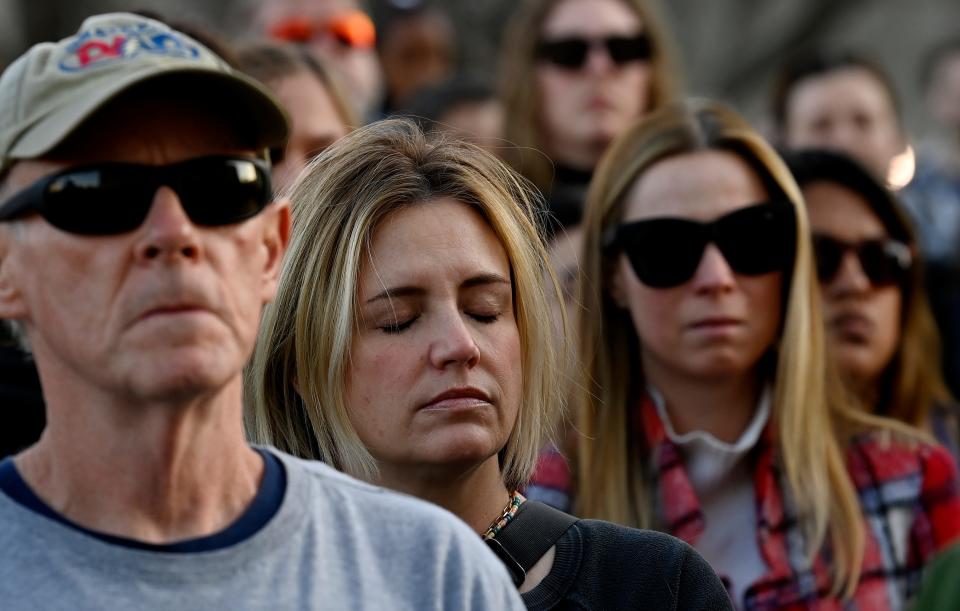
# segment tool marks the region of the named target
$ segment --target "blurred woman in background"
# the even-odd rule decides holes
[[[809,217],[830,345],[839,369],[866,410],[897,419],[930,432],[957,458],[960,435],[956,408],[938,367],[940,342],[924,291],[923,274],[915,234],[895,196],[848,156],[826,151],[801,151],[788,155],[788,164],[803,193]]]
[[[587,187],[597,162],[611,141],[636,119],[672,99],[676,86],[676,69],[668,34],[650,0],[529,0],[522,3],[507,32],[501,68],[505,121],[505,135],[509,148],[503,152],[509,163],[547,195],[550,207],[561,227],[579,224]]]
[[[689,542],[726,578],[736,606],[747,609],[831,605],[850,600],[857,608],[900,608],[915,591],[922,568],[932,554],[960,533],[960,507],[952,458],[941,447],[925,444],[911,428],[846,405],[839,383],[830,377],[808,226],[798,187],[773,149],[733,112],[707,101],[667,107],[630,128],[605,154],[592,184],[584,221],[585,243],[579,287],[579,333],[581,372],[570,393],[578,409],[577,471],[563,482],[563,463],[541,465],[555,491],[575,495],[574,508],[580,515],[664,530]]]
[[[304,48],[267,43],[260,43],[241,48],[236,53],[237,67],[268,86],[288,113],[291,121],[291,134],[285,148],[274,162],[272,172],[275,187],[280,193],[289,187],[300,172],[312,158],[359,124],[359,120],[345,99],[330,72]]]

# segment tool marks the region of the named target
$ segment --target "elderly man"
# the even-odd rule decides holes
[[[111,608],[346,608],[350,609],[523,608],[503,566],[466,527],[442,510],[356,482],[326,467],[245,443],[241,423],[241,370],[252,349],[262,307],[272,298],[290,224],[288,203],[273,202],[264,150],[281,144],[288,130],[282,111],[260,86],[234,72],[203,46],[160,23],[128,14],[91,17],[71,39],[34,46],[0,78],[0,317],[13,321],[16,333],[33,351],[47,404],[48,426],[37,444],[0,464],[0,602],[4,609]]]

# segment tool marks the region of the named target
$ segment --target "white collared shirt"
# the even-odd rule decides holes
[[[744,592],[769,570],[762,557],[757,539],[757,513],[752,470],[746,456],[756,444],[769,418],[771,406],[770,388],[763,391],[752,419],[735,443],[727,443],[704,431],[691,431],[680,435],[673,429],[662,394],[652,388],[647,388],[664,426],[667,436],[680,450],[684,458],[686,472],[699,501],[705,522],[705,529],[695,546],[697,550],[721,576],[729,580],[735,606],[742,609]]]

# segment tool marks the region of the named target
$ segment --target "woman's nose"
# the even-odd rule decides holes
[[[731,290],[735,284],[735,273],[717,246],[710,242],[705,248],[692,280],[695,291],[706,293],[719,293]]]
[[[461,312],[458,310],[443,317],[443,323],[437,325],[436,331],[437,336],[431,344],[430,353],[431,363],[436,367],[442,369],[452,365],[464,365],[471,368],[478,362],[480,354],[479,347],[471,329]]]

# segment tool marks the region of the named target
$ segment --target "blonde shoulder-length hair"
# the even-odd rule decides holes
[[[564,404],[561,389],[564,372],[555,340],[550,302],[561,294],[540,235],[544,211],[524,180],[489,153],[476,146],[434,135],[428,136],[408,120],[386,120],[359,129],[334,144],[311,163],[291,189],[294,223],[275,301],[266,308],[252,361],[245,372],[245,425],[248,436],[256,442],[270,444],[298,456],[322,460],[354,476],[369,480],[376,478],[377,465],[351,425],[345,391],[350,364],[350,352],[357,319],[358,277],[374,231],[394,212],[407,206],[424,205],[437,198],[449,198],[472,206],[484,216],[505,249],[511,267],[515,314],[521,342],[523,381],[520,414],[501,454],[504,483],[512,490],[526,482],[535,466],[539,449],[550,438]]]
[[[504,108],[504,136],[511,147],[503,152],[510,164],[545,192],[549,191],[553,175],[552,165],[545,147],[540,121],[542,100],[536,87],[537,47],[543,24],[556,6],[566,0],[526,0],[511,19],[504,41],[500,69],[500,93]],[[618,0],[637,14],[642,22],[645,34],[649,37],[653,51],[651,62],[651,77],[646,108],[648,112],[659,108],[674,99],[678,85],[679,64],[676,51],[655,0]]]
[[[707,100],[673,104],[647,116],[616,140],[600,162],[589,193],[583,224],[585,240],[579,289],[582,306],[578,322],[582,378],[574,397],[581,436],[578,440],[577,510],[583,515],[643,527],[655,527],[648,469],[626,430],[638,398],[630,391],[643,385],[629,382],[643,371],[636,351],[639,340],[629,315],[610,298],[609,289],[614,260],[603,248],[603,235],[623,220],[625,194],[638,177],[664,158],[705,150],[728,150],[745,160],[768,186],[772,196],[786,196],[796,212],[796,250],[792,272],[787,274],[781,333],[769,371],[773,394],[772,421],[779,460],[812,558],[829,534],[832,545],[835,590],[852,593],[858,580],[865,542],[864,527],[857,492],[848,474],[843,454],[850,433],[884,421],[858,414],[843,393],[839,380],[828,365],[808,223],[799,189],[781,158],[745,121],[729,109]]]

